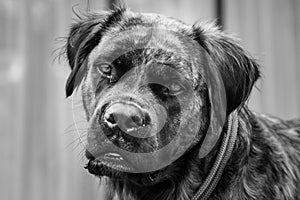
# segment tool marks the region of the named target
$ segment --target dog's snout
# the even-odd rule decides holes
[[[137,106],[135,105],[124,103],[116,103],[112,105],[105,111],[103,119],[104,123],[105,123],[111,128],[118,126],[121,130],[126,131],[132,130],[141,127],[149,125],[151,120],[149,114]]]

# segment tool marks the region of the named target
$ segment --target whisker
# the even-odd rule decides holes
[[[76,142],[80,142],[82,138],[86,137],[87,135],[87,133],[83,134],[72,141],[65,147],[68,148]]]

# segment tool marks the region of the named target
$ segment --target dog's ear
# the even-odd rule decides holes
[[[254,84],[260,75],[259,66],[255,60],[250,56],[239,46],[237,41],[230,36],[221,31],[213,24],[194,24],[193,27],[193,32],[194,38],[208,53],[212,61],[217,68],[222,78],[225,89],[226,94],[227,108],[227,115],[240,106],[244,104],[248,97]]]
[[[105,11],[98,13],[93,13],[87,14],[83,16],[77,16],[80,18],[72,26],[67,40],[66,49],[67,56],[70,66],[72,70],[67,80],[66,87],[66,97],[71,96],[75,88],[79,86],[87,70],[87,66],[84,62],[90,53],[99,43],[103,34],[107,30],[116,23],[121,20],[125,8],[116,8],[111,11]]]

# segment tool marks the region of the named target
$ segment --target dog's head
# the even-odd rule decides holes
[[[142,177],[146,174],[158,173],[164,169],[164,175],[170,174],[171,166],[176,167],[178,160],[195,155],[202,157],[212,149],[219,135],[215,133],[223,124],[226,117],[234,110],[242,106],[247,99],[253,85],[259,75],[258,67],[255,61],[245,53],[235,40],[218,30],[215,26],[207,24],[190,26],[177,20],[159,15],[134,13],[121,8],[110,11],[88,15],[82,18],[72,26],[67,44],[67,55],[72,71],[67,81],[66,88],[66,93],[69,97],[82,82],[82,96],[87,120],[89,124],[87,139],[86,155],[90,161],[87,167],[91,173],[100,176],[106,175],[116,178],[125,178],[134,179]]]

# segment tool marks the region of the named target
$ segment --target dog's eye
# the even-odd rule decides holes
[[[105,77],[111,77],[113,68],[112,67],[111,65],[107,64],[101,64],[97,66],[97,69],[100,74]]]
[[[182,93],[184,88],[183,87],[181,84],[177,83],[170,83],[166,89],[164,91],[165,94],[174,96],[178,95]]]

